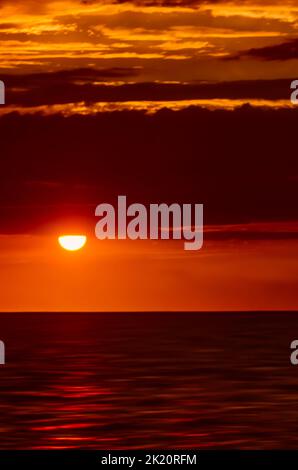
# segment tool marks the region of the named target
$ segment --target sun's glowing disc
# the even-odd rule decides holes
[[[62,236],[59,236],[58,240],[61,247],[69,251],[75,251],[79,250],[84,247],[85,243],[86,245],[87,237],[84,235],[66,235]]]

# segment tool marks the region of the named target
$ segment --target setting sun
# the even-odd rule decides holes
[[[75,251],[79,250],[84,247],[85,243],[86,245],[87,237],[84,235],[67,235],[65,236],[60,236],[58,239],[60,246],[66,250],[71,251]]]

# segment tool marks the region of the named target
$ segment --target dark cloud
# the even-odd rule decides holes
[[[16,28],[17,26],[17,24],[13,23],[1,23],[0,26],[0,30],[7,29]]]
[[[225,0],[213,0],[209,1],[205,0],[131,0],[114,0],[113,4],[114,3],[121,4],[128,3],[132,3],[136,5],[144,6],[148,6],[177,7],[186,7],[184,6],[192,7],[196,7],[203,4],[212,3],[221,3]],[[87,1],[88,4],[88,0]]]
[[[6,83],[6,103],[22,106],[37,106],[53,104],[60,104],[82,102],[90,103],[99,102],[148,101],[156,101],[198,99],[213,99],[217,98],[236,99],[265,99],[269,100],[288,99],[289,95],[289,85],[292,79],[272,80],[253,80],[230,82],[178,84],[146,83],[132,83],[120,85],[114,85],[108,82],[133,80],[138,77],[139,69],[133,68],[115,68],[98,70],[90,69],[79,69],[48,73],[41,73],[26,75],[1,75],[1,79]]]
[[[239,0],[232,0],[228,2],[225,0],[111,0],[111,3],[120,4],[130,3],[141,6],[152,6],[175,7],[196,7],[202,5],[207,5],[227,3],[239,5]],[[243,5],[260,5],[265,7],[271,5],[280,5],[280,2],[277,0],[242,0],[241,3]],[[101,0],[81,0],[81,3],[86,5],[90,4],[99,3]],[[285,0],[285,5],[295,5],[295,0]]]
[[[140,6],[150,6],[173,7],[196,7],[202,5],[227,3],[227,0],[109,0],[74,0],[74,2],[88,7],[90,5],[103,3],[120,4],[132,4]],[[40,11],[46,8],[50,3],[57,3],[57,0],[43,0],[42,2],[39,0],[0,0],[0,7],[7,4],[19,5],[29,10],[36,10]],[[280,6],[280,0],[242,0],[240,4],[247,5],[260,5],[265,7],[271,5],[275,5]],[[295,5],[296,0],[285,0],[284,5]],[[239,5],[239,0],[232,0],[228,3]],[[64,0],[60,0],[62,4]]]
[[[227,0],[112,0],[103,2],[100,0],[76,0],[75,4],[76,3],[83,5],[87,7],[94,4],[106,3],[117,4],[129,4],[129,3],[141,6],[153,6],[174,7],[193,6],[195,7],[203,4],[218,3],[222,3]],[[29,10],[37,10],[39,11],[45,9],[47,5],[54,2],[54,0],[43,0],[41,3],[40,0],[0,0],[0,7],[7,4],[11,4],[18,5]]]
[[[76,82],[92,82],[96,80],[103,81],[111,79],[119,79],[137,76],[137,72],[135,68],[117,67],[113,68],[96,69],[88,68],[83,68],[68,70],[61,70],[53,72],[45,72],[22,75],[13,75],[1,74],[2,79],[5,80],[8,85],[13,86],[21,85],[29,88],[34,87],[38,87],[50,83],[54,85],[68,84]]]
[[[268,61],[272,61],[276,60],[283,61],[295,59],[298,59],[298,38],[296,38],[281,44],[275,45],[259,48],[254,48],[241,52],[235,56],[229,57],[232,59],[238,59],[242,57],[252,57]]]
[[[178,112],[163,110],[153,115],[130,111],[99,114],[95,116],[74,116],[67,118],[58,115],[50,116],[10,114],[0,119],[1,163],[0,186],[0,232],[27,232],[62,219],[79,216],[89,221],[91,229],[94,225],[94,207],[101,202],[116,202],[117,195],[126,194],[131,202],[204,202],[206,223],[236,223],[252,221],[297,219],[298,188],[297,184],[298,162],[293,146],[297,128],[298,110],[269,110],[255,109],[247,106],[233,111],[210,111],[197,108],[190,108]]]
[[[298,240],[298,227],[297,223],[293,222],[288,225],[288,229],[285,227],[280,227],[275,223],[273,228],[270,224],[265,225],[261,230],[256,229],[253,224],[247,224],[247,230],[243,230],[243,225],[237,225],[231,229],[228,225],[219,227],[217,226],[212,231],[212,229],[205,231],[205,239],[214,240],[276,240]],[[283,224],[286,226],[288,224]]]

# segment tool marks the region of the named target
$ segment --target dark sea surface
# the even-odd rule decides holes
[[[298,337],[298,313],[250,313],[87,313],[0,314],[0,339],[6,344],[6,366],[0,366],[0,449],[63,449],[67,448],[104,449],[180,448],[217,449],[231,448],[250,449],[298,448],[298,367],[290,364],[290,343]]]

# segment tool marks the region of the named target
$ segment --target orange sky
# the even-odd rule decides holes
[[[278,139],[281,130],[274,120],[277,115],[292,125],[295,111],[290,102],[290,78],[298,78],[298,0],[279,1],[275,0],[162,0],[156,1],[0,0],[0,77],[7,79],[7,103],[0,110],[0,127],[3,163],[0,198],[0,284],[1,288],[0,311],[79,310],[209,310],[298,309],[297,281],[298,225],[293,218],[293,201],[297,195],[297,169],[290,139],[294,133],[283,128],[284,146]],[[226,223],[235,215],[237,228],[220,225],[218,237],[209,237],[201,251],[187,253],[177,242],[100,242],[91,234],[86,247],[79,253],[66,253],[58,245],[57,236],[65,231],[65,207],[84,207],[90,220],[95,205],[121,193],[119,186],[138,192],[139,188],[149,190],[144,197],[156,199],[167,190],[181,190],[180,203],[186,203],[184,193],[198,203],[206,203],[207,212]],[[247,122],[254,124],[250,109],[242,108],[238,121],[244,124],[235,130],[224,126],[235,108],[247,103],[256,108],[266,106],[270,109],[264,117],[264,133],[262,138],[258,121],[241,136]],[[222,82],[235,82],[234,89],[215,92],[214,97],[192,97],[183,86]],[[129,137],[137,119],[134,110],[145,109],[158,118],[147,121],[139,114],[140,130],[137,136]],[[230,110],[220,117],[217,110],[202,114],[184,110],[190,106]],[[60,221],[55,230],[44,230],[47,210],[52,218]],[[126,121],[122,121],[107,112],[129,110]],[[258,83],[264,79],[272,81],[272,97],[265,82],[260,90]],[[69,138],[69,122],[78,127]],[[24,223],[27,214],[32,214],[27,227]],[[208,139],[209,131],[214,122],[214,134]],[[167,89],[169,84],[176,84],[180,89]],[[166,107],[173,110],[167,114],[160,110]],[[275,195],[279,192],[286,195],[283,200]],[[237,88],[242,81],[247,82],[244,88]],[[56,135],[48,135],[55,125]],[[245,207],[256,211],[245,214]],[[217,200],[218,210],[211,205]],[[14,221],[20,213],[19,225]],[[100,116],[108,114],[106,122]],[[149,89],[148,83],[158,86]],[[93,179],[98,170],[98,181]],[[194,177],[197,171],[199,183]]]
[[[281,3],[276,0],[221,1],[217,2],[198,0],[148,2],[141,0],[123,2],[111,1],[46,0],[41,2],[33,0],[0,0],[0,72],[23,72],[81,67],[126,67],[136,69],[138,81],[166,80],[174,81],[250,79],[291,77],[297,69],[298,58],[286,61],[282,57],[277,63],[265,59],[259,67],[260,55],[250,51],[287,43],[297,37],[298,5],[297,0],[288,0]],[[272,51],[264,50],[265,58]]]
[[[58,244],[55,235],[0,235],[0,257],[1,311],[80,311],[199,310],[259,310],[298,309],[297,285],[298,281],[297,262],[298,245],[297,239],[289,240],[244,239],[231,238],[220,241],[207,241],[200,252],[184,252],[182,242],[154,241],[100,241],[91,236],[85,249],[75,253],[65,252]],[[282,226],[274,224],[265,227],[260,224],[251,227],[237,226],[234,233],[256,231],[264,234],[280,230]],[[283,229],[297,232],[297,224]]]

